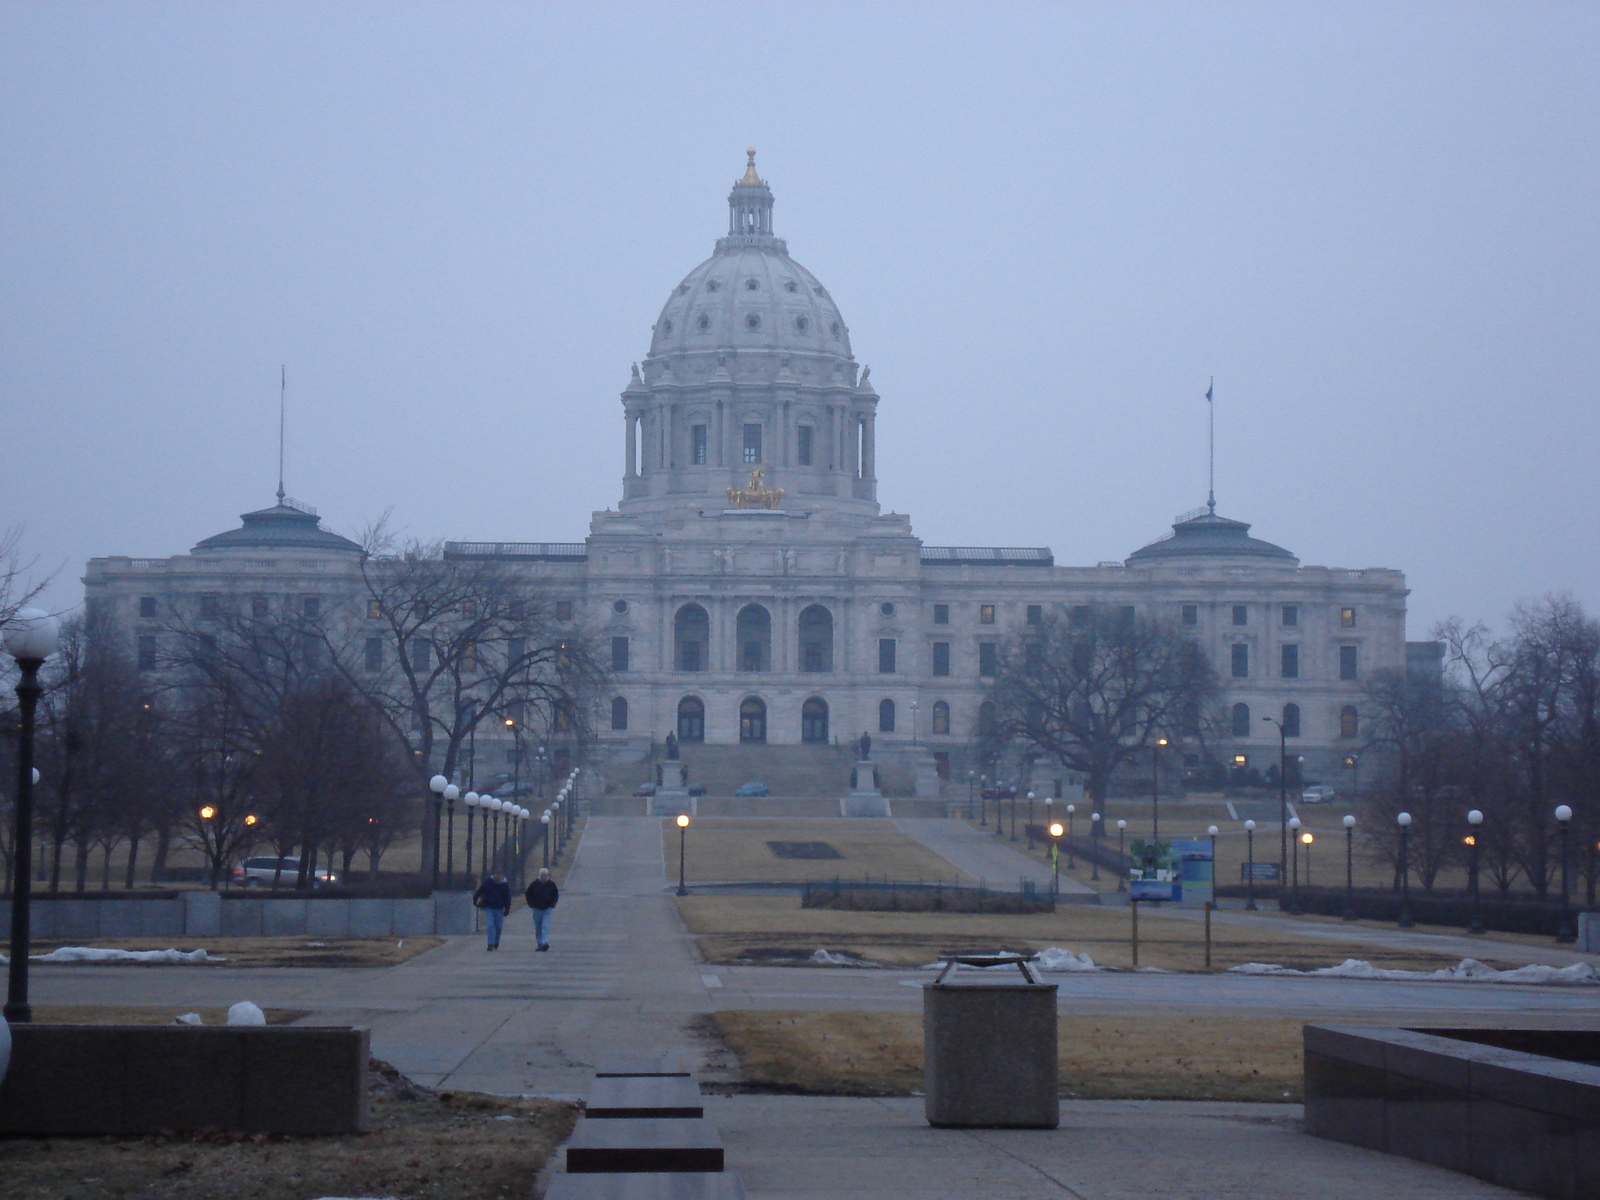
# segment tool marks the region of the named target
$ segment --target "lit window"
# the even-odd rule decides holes
[[[1340,737],[1348,739],[1357,738],[1359,730],[1359,721],[1357,709],[1353,706],[1345,706],[1341,709],[1340,720]]]
[[[1249,649],[1247,645],[1235,643],[1230,647],[1231,663],[1231,675],[1235,678],[1249,678]]]
[[[813,444],[814,430],[812,426],[806,425],[800,425],[797,431],[797,464],[801,466],[813,466]]]
[[[743,425],[743,463],[752,465],[759,464],[763,461],[762,445],[762,425],[754,423]]]
[[[1244,626],[1248,624],[1248,609],[1246,605],[1233,605],[1231,610],[1232,624],[1235,626]]]
[[[1346,607],[1340,609],[1340,626],[1346,628],[1354,628],[1356,625],[1356,610],[1352,607]]]
[[[1190,604],[1182,605],[1181,612],[1181,621],[1184,626],[1198,626],[1198,605]]]
[[[950,642],[933,642],[932,647],[932,675],[937,676],[950,676]]]
[[[979,623],[985,625],[992,625],[996,623],[996,607],[992,604],[984,604],[979,606]]]
[[[1280,674],[1282,678],[1290,679],[1299,678],[1299,646],[1294,644],[1286,644],[1280,647]]]
[[[707,425],[697,424],[691,426],[690,432],[691,436],[690,456],[692,465],[706,465],[708,460]]]
[[[935,604],[933,607],[933,615],[932,619],[934,624],[944,625],[949,623],[949,604]]]

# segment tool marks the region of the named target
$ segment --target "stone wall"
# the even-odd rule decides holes
[[[190,891],[173,898],[131,899],[95,899],[33,896],[30,906],[30,927],[34,938],[88,940],[127,937],[285,936],[377,936],[464,935],[475,931],[476,917],[469,892],[438,892],[427,898],[275,898],[251,895],[229,896],[209,891]],[[11,901],[0,902],[0,927],[9,927]]]

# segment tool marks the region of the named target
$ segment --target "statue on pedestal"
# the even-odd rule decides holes
[[[870,753],[872,742],[870,735],[864,732],[861,736],[858,743],[859,753],[859,761],[865,762],[870,760]]]
[[[678,740],[673,732],[669,732],[665,740],[665,746],[668,761],[678,761],[680,756]]]

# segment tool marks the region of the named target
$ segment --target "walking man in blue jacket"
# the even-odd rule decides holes
[[[486,915],[487,951],[496,951],[500,942],[504,919],[511,907],[511,891],[502,871],[495,869],[479,886],[473,896],[473,903],[484,910]]]
[[[549,925],[551,914],[559,899],[559,889],[547,868],[540,868],[536,879],[527,888],[526,899],[534,920],[538,951],[547,951],[549,947]]]

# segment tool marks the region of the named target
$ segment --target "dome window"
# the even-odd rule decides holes
[[[759,282],[756,278],[751,278],[746,281],[746,289],[752,291],[759,290]]]
[[[796,329],[802,332],[806,331],[809,326],[809,320],[805,315],[795,316],[795,325]]]
[[[709,280],[706,284],[706,292],[715,292],[719,290],[720,285],[718,281],[714,280]]]
[[[624,599],[619,599],[614,601],[613,608],[614,612],[620,615],[628,612],[628,601]]]
[[[699,315],[697,322],[698,328],[702,331],[708,330],[710,323],[710,317],[703,313]]]
[[[785,290],[791,293],[794,293],[798,291],[798,284],[791,280],[785,282]]]
[[[826,289],[820,285],[818,285],[815,290],[816,294],[825,298],[828,297],[828,293]]]
[[[688,285],[685,282],[679,285],[677,290],[680,295],[688,293],[689,289]]]
[[[664,335],[670,335],[673,331],[674,326],[671,319],[665,319],[662,323],[662,327]]]
[[[836,321],[831,324],[831,331],[832,335],[836,340],[840,335],[840,323]]]
[[[760,314],[755,313],[751,313],[746,316],[745,321],[746,325],[751,329],[759,329],[761,322]]]

